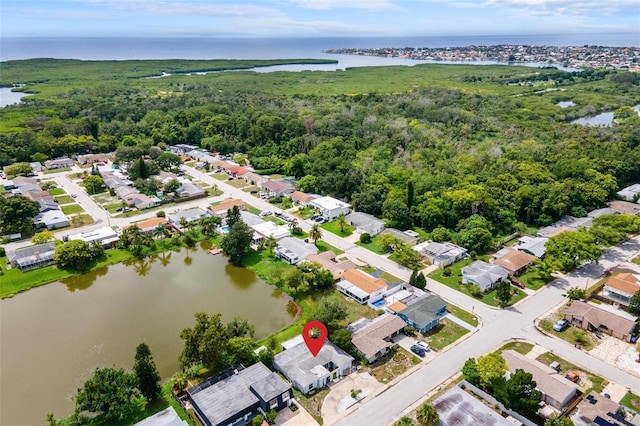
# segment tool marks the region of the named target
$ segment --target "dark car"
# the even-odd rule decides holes
[[[525,285],[521,282],[515,279],[511,279],[511,283],[515,286],[519,288],[524,289],[525,287]]]
[[[420,357],[424,357],[426,355],[426,351],[420,346],[416,345],[412,345],[410,349],[412,352],[420,356]]]

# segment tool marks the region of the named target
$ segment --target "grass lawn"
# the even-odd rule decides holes
[[[216,179],[222,181],[227,181],[228,177],[229,176],[225,173],[212,173],[211,176]]]
[[[48,191],[52,196],[61,195],[65,194],[65,191],[61,188],[53,188]]]
[[[313,214],[313,209],[312,209],[308,207],[300,207],[298,210],[293,213],[296,216],[304,220],[306,220],[310,218]]]
[[[332,251],[337,255],[342,254],[345,252],[344,251],[329,244],[321,240],[317,240],[316,246],[318,249],[320,253],[328,251]]]
[[[592,391],[601,392],[608,383],[605,379],[590,372],[586,371],[567,361],[550,352],[547,352],[537,357],[536,359],[546,365],[548,365],[555,361],[560,364],[561,372],[566,372],[570,370],[576,370],[582,378],[586,378],[591,382],[591,386],[585,389],[581,386],[580,389],[585,395]]]
[[[372,238],[371,242],[366,244],[359,241],[356,244],[377,254],[381,255],[387,253],[377,244],[378,238],[379,240],[379,235],[377,236]]]
[[[425,334],[425,337],[431,348],[438,351],[453,343],[464,335],[470,331],[444,318],[440,320],[439,325]]]
[[[0,287],[0,298],[10,297],[20,292],[65,278],[79,274],[77,270],[61,269],[54,265],[49,266],[25,272],[20,271],[17,267],[6,271],[3,266],[2,284]],[[124,250],[113,249],[105,251],[105,255],[100,259],[89,264],[89,270],[118,263],[131,258],[131,254]],[[2,257],[0,260],[1,265],[6,265],[6,257]]]
[[[419,364],[422,361],[406,350],[398,346],[396,346],[383,357],[370,366],[370,374],[376,378],[380,382],[386,384],[404,373],[415,365]]]
[[[70,223],[72,228],[76,228],[80,227],[94,223],[94,221],[93,217],[87,214],[79,214],[81,215],[76,215],[69,218],[70,219]]]
[[[530,343],[526,342],[510,342],[499,348],[499,352],[506,350],[513,350],[520,353],[520,354],[525,355],[533,349],[534,345]]]
[[[227,182],[230,186],[240,189],[245,187],[249,185],[249,183],[243,179],[233,179],[235,180],[227,181]]]
[[[443,276],[444,270],[439,269],[429,274],[428,277],[444,284],[460,292],[471,295],[468,290],[468,286],[460,283],[461,277],[461,269],[475,261],[471,259],[467,259],[450,266],[452,274],[447,277]],[[496,291],[491,291],[485,294],[480,298],[475,298],[486,304],[492,306],[499,306],[500,304],[496,297]],[[526,297],[526,293],[516,287],[512,287],[513,292],[513,296],[508,306],[513,304]]]
[[[560,332],[553,330],[553,326],[555,319],[551,320],[549,319],[545,319],[540,321],[539,325],[544,331],[568,342],[574,345],[581,345],[584,350],[590,350],[597,346],[601,341],[585,331],[572,326],[571,326]]]
[[[637,412],[640,412],[640,396],[636,395],[630,391],[623,397],[623,398],[620,402],[620,404]]]
[[[67,167],[63,168],[61,168],[53,169],[49,170],[45,169],[43,171],[44,174],[52,174],[56,173],[65,172],[71,171],[71,168]]]
[[[534,290],[537,290],[541,288],[554,278],[552,276],[547,280],[543,279],[532,267],[531,270],[516,278],[528,287]]]
[[[631,261],[636,264],[640,265],[640,256],[633,258]]]
[[[244,192],[259,191],[259,189],[258,187],[254,185],[249,185],[251,186],[245,187],[242,189]]]
[[[296,389],[293,390],[294,396],[299,403],[309,412],[320,425],[324,424],[321,415],[321,408],[324,400],[330,391],[331,388],[325,387],[319,390],[313,391],[306,395],[303,394]]]
[[[62,205],[63,204],[67,204],[74,203],[75,201],[71,196],[67,195],[60,195],[62,196],[58,196],[54,197],[55,201]]]
[[[84,210],[81,206],[76,204],[71,204],[73,205],[66,205],[61,207],[62,212],[67,215],[72,214],[84,212]]]
[[[453,315],[473,326],[476,327],[478,326],[478,317],[473,314],[457,306],[452,304],[447,304],[447,311]]]
[[[321,229],[322,228],[326,230],[339,236],[344,237],[351,235],[355,229],[355,227],[348,225],[344,225],[344,232],[341,232],[338,222],[335,220],[321,225]]]
[[[402,280],[384,271],[380,271],[379,277],[389,284],[399,283],[403,281]],[[372,267],[363,267],[359,269],[361,269],[366,272],[370,274],[374,272],[379,269]]]

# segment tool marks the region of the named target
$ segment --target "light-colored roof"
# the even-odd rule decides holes
[[[494,283],[502,279],[504,279],[508,276],[508,272],[506,269],[499,265],[490,264],[480,260],[479,260],[461,269],[463,275],[466,279],[471,280],[479,284],[483,289],[489,287]]]
[[[608,203],[609,207],[615,210],[620,213],[627,214],[632,214],[636,215],[640,214],[640,204],[623,201],[616,200]]]
[[[235,206],[237,206],[242,209],[247,207],[243,200],[231,198],[226,198],[228,199],[223,200],[218,204],[209,206],[209,210],[215,213],[220,212],[225,212]]]
[[[124,227],[124,229],[134,226],[138,227],[139,229],[143,231],[151,229],[155,229],[158,225],[167,225],[167,220],[162,217],[153,217],[146,219],[139,222],[133,223]]]
[[[300,191],[295,191],[288,196],[294,201],[305,203],[309,202],[317,197],[313,196],[315,195],[305,193]]]
[[[338,209],[349,208],[350,206],[349,204],[328,196],[317,198],[311,201],[311,203],[321,209],[329,210]]]
[[[399,316],[385,314],[376,318],[363,328],[354,333],[352,337],[352,341],[356,348],[368,358],[375,356],[375,354],[393,345],[393,343],[384,340],[405,328],[406,324]]]
[[[605,215],[609,215],[618,214],[618,211],[615,210],[611,208],[607,207],[608,208],[602,208],[594,210],[588,213],[588,217],[594,218],[599,217]]]
[[[34,223],[41,223],[47,225],[45,226],[61,224],[66,222],[68,225],[68,219],[66,215],[62,211],[58,210],[49,210],[41,213],[34,217]]]
[[[505,255],[494,260],[494,264],[500,265],[509,271],[514,272],[519,270],[530,264],[537,259],[536,257],[523,251],[517,250],[513,250]]]
[[[346,215],[345,219],[350,223],[354,225],[359,227],[369,225],[384,225],[384,221],[381,220],[372,215],[366,213],[353,211],[347,215]]]
[[[89,231],[71,235],[68,236],[69,240],[80,240],[84,241],[88,243],[95,241],[102,241],[107,240],[118,237],[116,231],[109,227],[104,227]]]
[[[287,225],[278,225],[271,221],[264,221],[266,222],[250,226],[254,231],[264,237],[269,237],[271,236],[277,239],[279,239],[290,236],[290,232]]]
[[[198,207],[194,207],[186,210],[181,210],[171,214],[167,216],[172,222],[179,225],[180,221],[182,217],[189,221],[194,221],[199,219],[207,215],[207,212],[202,209]]]
[[[337,279],[340,278],[346,270],[351,269],[357,267],[354,263],[349,260],[345,260],[340,262],[336,262],[335,259],[336,255],[332,251],[329,251],[318,254],[311,254],[306,257],[306,260],[312,262],[317,262],[321,264],[323,268],[331,272],[336,280]]]
[[[605,326],[610,330],[619,332],[625,334],[630,334],[635,324],[633,320],[629,319],[608,311],[581,301],[573,301],[571,305],[567,310],[563,312],[564,314],[578,317],[582,317],[596,328],[600,327],[601,325]]]
[[[632,201],[634,197],[636,194],[640,194],[640,184],[633,184],[617,192],[617,195],[627,200]]]
[[[584,420],[591,422],[594,424],[604,424],[614,426],[629,426],[631,423],[620,421],[623,419],[619,416],[614,417],[611,415],[616,415],[620,409],[620,405],[608,398],[594,391],[593,391],[578,404],[578,416]],[[599,417],[601,423],[595,423]],[[606,423],[602,423],[603,419]]]
[[[414,243],[418,240],[418,236],[410,235],[408,232],[410,231],[404,231],[404,232],[394,228],[387,228],[381,233],[385,234],[389,234],[397,238],[403,242],[406,243]]]
[[[289,379],[296,382],[304,389],[317,380],[320,372],[327,369],[317,369],[317,367],[325,365],[331,362],[338,366],[342,366],[353,361],[351,356],[328,340],[327,339],[319,353],[314,357],[309,350],[304,342],[285,350],[274,357],[274,365],[278,367]]]
[[[281,180],[271,180],[266,182],[262,183],[262,187],[270,190],[276,193],[281,193],[285,191],[289,191],[295,189],[292,183],[287,181]]]
[[[389,309],[392,311],[397,313],[402,311],[407,308],[407,305],[399,301],[397,301],[387,307]]]
[[[26,247],[7,252],[7,260],[11,262],[21,259],[24,259],[37,256],[36,254],[40,255],[49,252],[53,253],[56,248],[55,242],[45,243]]]
[[[516,248],[523,251],[527,252],[539,258],[543,257],[546,253],[546,249],[545,245],[549,238],[541,237],[532,237],[526,236],[519,239],[519,244]]]
[[[378,290],[388,287],[386,283],[383,279],[374,277],[370,275],[363,271],[356,269],[349,269],[343,273],[343,279],[347,281],[369,294],[373,293]]]
[[[291,259],[296,260],[300,260],[304,259],[310,255],[318,253],[318,249],[315,245],[307,243],[300,239],[286,236],[286,237],[281,239],[278,244],[278,251],[281,252]],[[266,223],[272,223],[271,221]]]
[[[513,373],[518,369],[524,370],[532,375],[538,389],[553,399],[560,402],[566,401],[568,397],[576,393],[578,386],[560,375],[556,371],[534,359],[525,356],[513,350],[504,350],[502,355],[506,362],[509,371]]]
[[[456,386],[449,390],[442,396],[434,401],[433,405],[439,415],[443,425],[469,426],[513,426],[515,425],[492,409],[482,401]]]
[[[622,273],[612,276],[606,281],[605,285],[612,288],[628,294],[633,295],[640,290],[640,284],[637,279],[633,274],[629,273]]]
[[[170,406],[167,408],[149,417],[148,417],[137,423],[133,426],[188,426],[188,423],[180,418],[174,408]]]
[[[250,227],[259,224],[266,222],[261,217],[253,213],[246,211],[242,210],[241,209],[240,214],[242,221]]]
[[[413,247],[413,249],[420,253],[438,260],[443,261],[460,256],[467,252],[467,250],[450,242],[439,242],[427,241]]]

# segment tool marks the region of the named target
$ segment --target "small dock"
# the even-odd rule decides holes
[[[209,252],[210,254],[215,255],[220,254],[221,252],[221,250],[217,248],[213,247],[215,248],[212,248]]]

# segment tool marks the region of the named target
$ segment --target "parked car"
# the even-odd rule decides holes
[[[259,216],[264,217],[272,215],[272,212],[270,211],[262,211],[259,215]]]
[[[564,330],[569,324],[569,323],[566,319],[562,319],[558,321],[553,325],[553,329],[558,332],[560,332]]]
[[[251,189],[250,194],[256,194],[259,192],[256,190],[252,190]]]
[[[568,371],[564,378],[574,383],[576,383],[578,382],[580,378],[578,373],[575,371]]]
[[[420,357],[424,357],[426,355],[426,351],[420,346],[414,345],[412,345],[410,349],[412,352],[420,356]]]
[[[515,286],[519,288],[524,289],[525,287],[525,285],[521,282],[515,279],[511,279],[511,283]]]
[[[425,350],[426,352],[430,351],[430,348],[428,344],[424,342],[416,340],[414,343],[414,345],[419,346]]]
[[[77,194],[73,193],[71,195],[72,198],[77,198]]]

